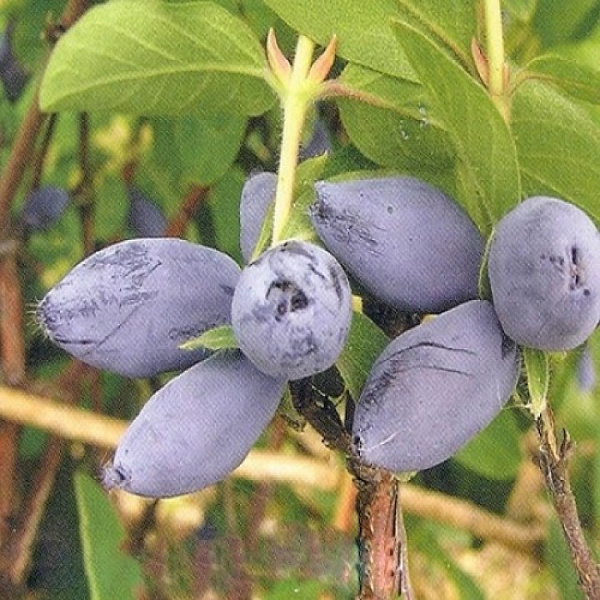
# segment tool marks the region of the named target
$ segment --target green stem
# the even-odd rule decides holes
[[[506,122],[510,119],[508,99],[506,92],[505,67],[505,54],[503,34],[501,6],[501,0],[483,0],[485,20],[486,38],[486,47],[488,66],[488,88],[491,98]]]
[[[293,196],[295,174],[301,137],[308,108],[313,98],[312,87],[307,80],[307,76],[310,70],[315,43],[301,35],[298,40],[292,71],[289,81],[285,87],[283,101],[283,128],[273,222],[273,244],[279,242],[290,212]]]
[[[489,73],[489,90],[492,96],[502,96],[504,92],[504,66],[505,62],[503,32],[500,0],[484,0],[484,4],[486,35],[487,54]]]

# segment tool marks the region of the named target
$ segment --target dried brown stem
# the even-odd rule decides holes
[[[571,488],[568,467],[568,462],[573,449],[573,445],[567,432],[563,431],[562,441],[558,441],[553,414],[550,408],[546,408],[536,421],[536,425],[540,443],[540,452],[538,458],[538,462],[560,523],[571,555],[571,559],[576,570],[580,587],[589,600],[600,600],[600,567],[595,561],[585,538],[578,513],[575,498]]]
[[[4,381],[10,385],[17,385],[23,382],[25,375],[25,343],[23,331],[23,307],[20,281],[18,275],[16,249],[18,243],[5,240],[4,245],[10,250],[0,257],[0,362]],[[19,437],[19,427],[15,424],[7,424],[0,428],[1,463],[0,468],[0,487],[2,499],[0,506],[0,549],[4,548],[8,536],[9,522],[16,512],[17,496],[15,492],[16,475],[18,458],[17,448]]]
[[[406,556],[406,550],[402,548],[404,534],[400,505],[398,481],[392,474],[383,470],[358,465],[352,468],[356,475],[356,483],[358,488],[357,507],[359,530],[359,570],[360,589],[358,600],[391,600],[399,594],[401,589],[410,594],[410,585],[406,568],[401,559]],[[411,600],[412,595],[404,595],[405,600]]]
[[[405,600],[412,600],[413,596],[409,579],[406,558],[405,536],[399,497],[398,481],[391,473],[363,465],[354,455],[351,437],[335,407],[328,397],[321,394],[313,387],[310,379],[290,382],[292,401],[297,412],[308,421],[321,436],[328,447],[339,450],[349,457],[348,469],[354,475],[357,488],[356,510],[358,515],[359,576],[360,588],[358,600],[390,600],[402,591]]]

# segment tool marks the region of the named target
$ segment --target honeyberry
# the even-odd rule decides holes
[[[240,205],[240,245],[243,258],[247,264],[251,260],[263,226],[269,207],[275,196],[277,177],[275,173],[267,172],[260,172],[251,176],[245,181],[242,191]]]
[[[272,248],[244,268],[234,293],[232,304],[232,326],[241,349],[260,370],[272,376],[292,380],[306,377],[325,370],[334,364],[342,349],[349,329],[351,317],[351,294],[347,277],[338,262],[328,252],[313,244],[301,241],[290,240]]]
[[[410,472],[429,468],[449,458],[490,422],[500,411],[514,390],[519,370],[517,346],[504,335],[491,303],[479,300],[473,300],[452,309],[400,335],[389,344],[374,364],[356,407],[353,426],[353,436],[357,454],[367,463],[396,472]]]
[[[577,359],[577,366],[576,377],[579,390],[583,392],[590,392],[595,388],[597,380],[596,365],[595,367],[594,358],[591,351],[589,343],[584,343],[582,346],[581,351]]]
[[[208,353],[202,349],[191,351],[179,349],[182,343],[218,325],[229,323],[232,294],[240,273],[238,265],[228,256],[216,250],[175,238],[141,238],[114,244],[88,257],[67,274],[65,278],[49,291],[37,307],[36,314],[38,321],[50,339],[73,356],[90,365],[130,377],[147,377],[165,371],[185,368],[206,357]]]
[[[239,351],[229,353],[218,353],[204,361],[195,365],[173,379],[151,397],[130,425],[119,443],[112,464],[104,469],[104,483],[107,488],[117,487],[142,496],[166,497],[189,493],[211,485],[224,478],[239,465],[274,414],[287,382],[269,377],[256,369]]]
[[[505,333],[519,344],[543,350],[568,350],[582,344],[591,334],[600,320],[600,235],[591,219],[578,207],[559,199],[537,195],[525,200],[503,217],[496,226],[490,245],[488,267],[490,284],[495,308]]]
[[[141,189],[134,185],[130,185],[126,188],[129,201],[129,207],[127,217],[127,224],[136,237],[159,237],[164,235],[167,224],[167,220],[161,210]]]
[[[331,151],[331,140],[325,124],[321,118],[317,118],[314,123],[310,138],[301,147],[299,151],[299,160],[304,160],[322,155]]]
[[[316,187],[317,199],[311,210],[313,224],[324,245],[348,270],[369,291],[377,298],[400,310],[412,312],[438,312],[477,297],[479,269],[485,244],[477,228],[462,208],[443,192],[424,182],[412,177],[389,177],[339,182],[317,182]]]

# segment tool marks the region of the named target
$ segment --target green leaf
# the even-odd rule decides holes
[[[518,20],[525,22],[529,22],[535,12],[537,0],[504,0],[503,4],[503,8]]]
[[[597,199],[600,186],[600,126],[584,107],[563,96],[554,88],[539,82],[529,81],[518,87],[513,102],[511,123],[517,148],[525,195],[550,194],[578,205],[596,219],[600,221],[600,204]]]
[[[593,69],[573,60],[556,55],[544,55],[532,60],[525,68],[525,72],[519,76],[534,78],[554,85],[560,88],[575,99],[579,99],[591,103],[600,104],[600,71]]]
[[[597,10],[598,0],[570,0],[566,2],[558,2],[554,0],[537,0],[537,9],[533,21],[534,32],[541,40],[543,46],[552,46],[570,40],[578,39],[583,34],[597,23],[597,18],[594,14]]]
[[[195,350],[199,348],[206,348],[214,351],[224,349],[229,349],[238,348],[238,344],[232,329],[231,325],[223,325],[207,331],[200,336],[190,339],[179,347],[184,350]]]
[[[426,522],[418,531],[418,546],[422,553],[433,561],[446,572],[458,589],[458,597],[462,600],[485,600],[485,596],[480,588],[467,572],[466,572],[454,561],[454,557],[441,545],[439,539],[438,526]]]
[[[268,248],[272,238],[272,234],[275,204],[273,199],[269,204],[259,235],[250,260],[249,262],[253,262],[257,258]]]
[[[373,365],[375,361],[390,341],[383,331],[372,322],[368,317],[361,313],[354,312],[348,337],[344,348],[336,364],[339,371],[350,393],[354,399],[358,399]]]
[[[266,59],[259,43],[250,29],[240,20],[212,2],[194,1],[177,3],[158,0],[114,0],[89,10],[57,43],[43,78],[40,96],[40,105],[44,111],[118,111],[148,115],[171,115],[198,114],[205,116],[226,114],[257,115],[267,110],[274,102],[275,96],[265,80]]]
[[[323,597],[323,583],[315,580],[297,579],[287,579],[276,582],[270,589],[265,597],[265,600],[288,600],[296,597],[305,600],[318,600]]]
[[[210,190],[206,199],[200,206],[196,213],[195,220],[203,243],[227,253],[239,263],[243,261],[240,246],[240,198],[245,178],[245,174],[238,166],[234,165],[227,172]]]
[[[351,140],[363,154],[380,165],[403,172],[411,172],[429,180],[453,179],[455,159],[451,141],[443,126],[432,112],[425,90],[420,84],[388,76],[358,65],[349,64],[340,77],[341,84],[352,90],[370,96],[376,104],[342,98],[338,99],[342,121]]]
[[[175,167],[180,174],[181,185],[186,189],[191,183],[207,186],[221,178],[228,170],[233,163],[240,149],[247,121],[244,117],[231,116],[227,118],[219,117],[200,118],[193,116],[186,116],[176,119],[158,118],[152,121],[155,134],[155,142],[153,146],[154,161],[167,162]]]
[[[125,225],[128,208],[128,201],[125,187],[122,181],[118,180],[113,177],[106,177],[98,182],[96,189],[95,218],[95,234],[97,238],[102,240],[113,239],[122,234]]]
[[[549,362],[548,353],[539,350],[523,347],[522,352],[527,379],[528,388],[530,400],[530,409],[536,419],[545,408],[547,400],[550,376]]]
[[[451,138],[458,158],[457,173],[460,186],[457,199],[466,209],[484,233],[488,234],[494,224],[506,210],[516,204],[520,197],[520,182],[515,145],[508,127],[485,89],[439,47],[409,24],[399,21],[397,28],[399,39],[430,98],[432,113],[436,115]]]
[[[413,81],[418,81],[394,35],[391,23],[396,18],[407,20],[437,39],[451,52],[465,63],[470,55],[470,44],[476,25],[476,5],[470,0],[401,0],[378,0],[374,2],[365,2],[361,0],[329,0],[326,5],[318,6],[311,0],[264,0],[268,5],[293,28],[323,45],[327,44],[334,33],[338,40],[338,54],[350,61],[390,75]]]
[[[494,480],[506,480],[514,478],[517,474],[522,460],[520,448],[520,432],[513,414],[510,410],[503,410],[489,425],[456,454],[454,458],[461,464],[472,471],[486,478]]]
[[[89,584],[91,600],[113,600],[117,597],[121,600],[134,600],[138,597],[136,588],[142,584],[141,569],[139,563],[121,550],[120,545],[124,537],[124,531],[106,495],[94,480],[82,471],[74,474],[75,491],[79,516],[80,534],[83,548],[85,568]]]
[[[545,548],[545,561],[549,566],[560,593],[561,600],[583,600],[584,596],[581,591],[578,585],[576,572],[572,564],[570,554],[560,525],[557,519],[554,517],[549,520],[548,527],[548,533]]]
[[[471,0],[445,0],[441,2],[437,0],[398,0],[403,22],[409,23],[416,29],[421,31],[425,36],[433,41],[465,66],[472,64],[471,57],[471,43],[477,29],[477,4]]]

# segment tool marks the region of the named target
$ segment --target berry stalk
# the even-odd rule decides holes
[[[508,107],[506,101],[506,96],[505,55],[503,33],[501,5],[501,0],[483,0],[486,41],[486,49],[488,65],[488,79],[487,83],[490,96],[505,119],[508,119]]]
[[[283,128],[273,222],[273,234],[272,238],[274,244],[281,240],[283,231],[289,215],[293,198],[294,181],[300,143],[307,112],[313,96],[307,88],[307,80],[310,70],[315,43],[304,36],[300,36],[298,40],[294,60],[291,71],[286,79],[282,94],[283,116]]]

